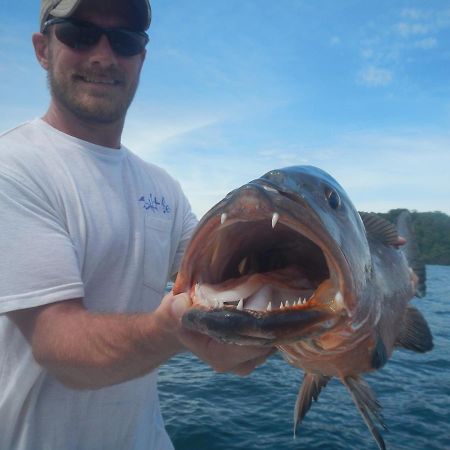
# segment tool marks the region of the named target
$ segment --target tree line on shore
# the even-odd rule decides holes
[[[444,213],[438,211],[432,212],[424,212],[410,211],[412,218],[412,223],[421,255],[425,264],[438,265],[450,265],[450,216]],[[396,224],[397,217],[405,209],[393,209],[386,213],[377,213],[377,214]]]

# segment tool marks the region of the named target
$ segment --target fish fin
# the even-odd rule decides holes
[[[394,345],[410,350],[421,353],[429,351],[433,348],[433,338],[427,322],[419,310],[409,304],[404,314],[400,332]]]
[[[355,404],[371,433],[377,443],[380,450],[384,450],[386,449],[384,441],[380,433],[373,423],[373,417],[386,431],[387,429],[381,414],[381,407],[376,399],[374,394],[367,383],[362,378],[355,376],[349,376],[342,379],[341,380],[348,390]]]
[[[312,403],[312,400],[317,401],[317,400],[322,388],[326,386],[330,378],[319,374],[305,373],[304,378],[297,397],[294,412],[294,436],[295,436],[297,427],[302,421],[309,409]]]
[[[385,365],[388,360],[388,357],[385,345],[383,341],[380,336],[378,336],[375,348],[373,352],[371,362],[371,366],[375,369],[379,369]]]
[[[386,220],[380,216],[374,213],[363,212],[359,212],[361,218],[364,224],[368,237],[377,240],[382,243],[386,245],[390,245],[396,247],[404,244],[405,240],[399,236],[395,226],[390,222]]]
[[[416,297],[424,297],[426,293],[426,270],[424,261],[421,257],[416,237],[415,236],[411,213],[407,210],[403,210],[399,215],[396,222],[398,232],[402,237],[406,239],[406,243],[402,248],[403,253],[404,253],[409,264],[414,273],[418,277],[415,281],[416,289]]]

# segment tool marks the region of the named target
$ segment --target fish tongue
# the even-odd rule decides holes
[[[201,300],[213,299],[217,299],[221,302],[232,302],[252,296],[256,292],[263,286],[264,280],[257,276],[253,275],[250,276],[229,280],[221,285],[216,285],[205,283],[199,285],[198,292],[196,295],[200,295]]]
[[[262,287],[249,298],[245,301],[244,308],[249,309],[256,311],[266,311],[267,306],[273,295],[273,291],[272,286],[266,285]]]

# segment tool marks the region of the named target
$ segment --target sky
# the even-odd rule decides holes
[[[235,0],[152,0],[153,17],[146,60],[137,94],[128,114],[122,143],[145,160],[161,166],[180,182],[199,218],[231,190],[273,169],[295,165],[313,165],[326,170],[343,186],[359,211],[385,212],[393,208],[450,213],[450,2],[446,0]],[[0,0],[0,132],[44,114],[49,102],[46,74],[36,62],[30,37],[38,28],[39,0]]]

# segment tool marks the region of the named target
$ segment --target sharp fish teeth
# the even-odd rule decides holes
[[[263,185],[263,187],[266,191],[275,193],[279,193],[277,192],[279,191],[269,186],[265,185]]]
[[[223,225],[225,222],[227,218],[227,214],[226,213],[222,213],[221,218],[221,224]]]
[[[239,264],[238,266],[238,270],[241,275],[243,275],[247,266],[248,258],[249,257],[245,257]]]
[[[284,306],[282,301],[280,304],[280,309],[284,309]]]
[[[270,311],[268,312],[272,311],[272,305],[270,301],[269,302],[267,306],[267,311]]]
[[[338,306],[343,307],[344,305],[343,301],[344,299],[342,293],[339,291],[338,291],[335,296],[335,301]]]
[[[279,219],[279,214],[275,212],[274,211],[272,218],[272,228],[274,229]]]
[[[238,303],[237,308],[237,310],[243,310],[243,299],[241,298]]]
[[[285,305],[285,307],[290,307],[290,305],[288,300],[286,300]]]

